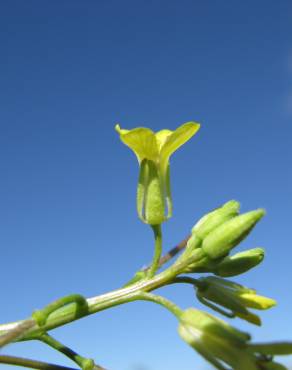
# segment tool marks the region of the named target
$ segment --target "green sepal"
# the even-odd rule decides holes
[[[167,214],[166,218],[167,220],[171,218],[172,216],[173,210],[173,206],[171,190],[170,173],[170,167],[169,163],[168,163],[166,172],[164,188],[163,190],[165,191],[165,195],[167,210]]]
[[[147,186],[145,194],[144,204],[145,214],[145,223],[152,225],[158,225],[165,221],[165,207],[163,195],[163,190],[161,187],[161,182],[156,164],[152,160],[147,160],[148,172]]]
[[[140,167],[139,178],[138,182],[137,191],[137,212],[140,219],[144,222],[145,222],[144,214],[144,206],[145,194],[147,186],[148,180],[148,167],[147,162],[145,159],[141,161]]]
[[[197,293],[196,295],[199,301],[206,306],[219,313],[229,318],[234,318],[235,316],[235,314],[231,311],[226,311],[221,308],[216,304],[214,304],[206,299],[204,297]]]
[[[165,213],[165,206],[163,189],[163,185],[160,178],[158,169],[155,163],[151,160],[143,159],[140,165],[140,169],[138,185],[137,190],[137,210],[139,218],[145,223],[152,225],[156,225],[160,224],[166,220]]]

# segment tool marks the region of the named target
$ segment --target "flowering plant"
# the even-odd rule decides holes
[[[169,165],[170,156],[197,132],[200,125],[194,122],[188,122],[173,131],[163,130],[156,133],[147,128],[122,129],[117,124],[116,129],[120,136],[121,141],[131,148],[137,157],[140,169],[137,191],[137,209],[139,218],[153,229],[155,243],[153,260],[150,266],[136,272],[133,278],[119,289],[87,299],[79,294],[75,294],[63,297],[32,313],[31,317],[21,321],[0,325],[0,348],[12,343],[31,340],[38,340],[69,357],[82,370],[106,370],[93,360],[80,355],[60,342],[49,334],[50,330],[91,314],[136,300],[144,300],[159,304],[171,312],[178,320],[178,331],[181,338],[218,370],[284,370],[284,366],[274,360],[274,356],[292,354],[292,342],[264,343],[253,343],[249,334],[238,329],[210,313],[193,307],[186,309],[181,308],[173,302],[152,292],[163,286],[183,283],[191,285],[195,290],[198,300],[212,310],[230,318],[239,318],[256,325],[261,325],[260,317],[250,310],[266,310],[277,304],[273,299],[259,295],[254,290],[227,279],[244,273],[260,264],[264,257],[264,249],[256,248],[231,255],[230,253],[252,230],[265,214],[263,208],[240,214],[240,204],[236,201],[232,200],[205,215],[192,227],[190,236],[162,258],[162,235],[161,224],[171,217],[172,211]],[[51,364],[39,361],[0,354],[0,363],[46,370],[72,370],[72,368]],[[163,265],[182,251],[179,257],[167,268],[159,272]],[[204,274],[197,279],[195,274]]]

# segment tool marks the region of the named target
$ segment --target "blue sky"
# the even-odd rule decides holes
[[[198,1],[192,0],[126,1],[68,1],[11,0],[0,4],[1,71],[0,76],[0,231],[2,286],[1,322],[23,319],[56,298],[75,292],[90,297],[119,287],[141,266],[151,260],[153,250],[151,230],[136,218],[135,199],[138,169],[134,155],[120,142],[113,126],[118,122],[127,129],[142,125],[157,130],[164,128],[174,129],[186,121],[194,120],[202,124],[200,132],[173,156],[171,165],[174,206],[174,216],[163,228],[165,250],[182,240],[201,215],[230,199],[240,200],[243,212],[258,207],[267,208],[267,215],[238,250],[260,246],[266,247],[266,259],[260,267],[236,279],[279,301],[278,307],[262,314],[264,325],[259,329],[234,320],[234,325],[250,331],[256,340],[292,339],[291,328],[291,215],[292,177],[291,173],[292,95],[292,3],[288,1]],[[87,318],[54,332],[57,338],[112,370],[208,369],[207,364],[177,337],[177,321],[161,308],[149,303],[132,303]],[[69,361],[38,343],[22,343],[8,347],[6,352],[70,365]],[[160,292],[183,307],[197,306],[191,287],[167,288]]]

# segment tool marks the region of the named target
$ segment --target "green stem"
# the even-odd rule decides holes
[[[61,298],[49,304],[44,308],[40,310],[36,310],[33,314],[32,317],[35,319],[39,326],[41,326],[45,325],[47,319],[50,315],[50,314],[64,306],[74,303],[76,303],[76,317],[80,316],[80,317],[84,316],[87,312],[87,303],[86,299],[82,296],[78,294],[73,294]]]
[[[150,293],[142,292],[138,295],[137,299],[142,300],[155,302],[156,303],[163,306],[178,318],[180,318],[181,315],[183,311],[175,304],[171,301],[161,296]]]
[[[43,333],[39,338],[39,340],[53,348],[58,351],[62,353],[69,358],[84,370],[93,370],[93,369],[95,365],[93,360],[92,359],[88,359],[81,356],[77,353],[71,349],[55,339],[47,333]]]
[[[35,325],[35,320],[33,319],[28,319],[21,322],[11,330],[9,331],[5,334],[0,336],[0,348],[10,343],[20,339],[27,331]]]
[[[148,280],[143,280],[124,288],[119,289],[105,294],[87,299],[87,304],[88,306],[87,313],[82,316],[78,315],[76,317],[76,303],[69,304],[55,311],[48,317],[44,326],[41,329],[37,324],[30,329],[21,340],[38,339],[38,336],[44,331],[48,331],[69,323],[78,319],[115,306],[137,300],[140,292],[148,292],[164,286],[185,270],[186,266],[199,262],[204,256],[203,252],[199,248],[193,252],[192,256],[172,266],[159,274]],[[4,334],[21,323],[19,322],[0,325],[0,334]]]
[[[155,274],[159,266],[159,263],[162,251],[162,238],[161,225],[151,225],[152,229],[154,233],[155,243],[155,247],[154,254],[151,266],[147,272],[147,275],[148,279],[151,279]]]
[[[48,363],[40,361],[23,358],[12,356],[4,355],[0,355],[0,363],[10,365],[19,366],[33,369],[44,370],[77,370],[77,369],[69,367],[61,366]]]
[[[175,277],[169,284],[183,283],[190,284],[198,288],[203,288],[206,284],[198,279],[193,278],[186,276],[178,276],[180,277]]]

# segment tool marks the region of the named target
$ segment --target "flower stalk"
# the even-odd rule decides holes
[[[155,242],[155,246],[153,260],[151,265],[148,271],[147,272],[147,277],[148,279],[153,277],[155,274],[159,266],[159,263],[162,252],[162,238],[161,225],[153,225],[152,227],[154,235]]]

